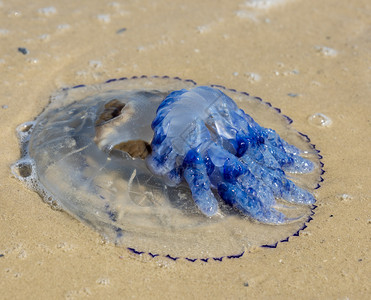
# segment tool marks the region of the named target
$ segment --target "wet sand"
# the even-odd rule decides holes
[[[367,0],[345,1],[287,1],[270,8],[249,7],[244,1],[128,1],[104,2],[99,0],[60,3],[18,0],[13,2],[0,1],[0,124],[0,289],[2,299],[13,299],[148,298],[223,298],[280,299],[370,299],[370,289],[370,193],[371,100],[370,21],[371,4]],[[37,194],[28,190],[11,175],[9,166],[20,157],[15,128],[21,123],[31,120],[40,113],[54,91],[67,86],[98,83],[110,78],[143,74],[176,76],[193,79],[200,84],[219,84],[258,96],[278,107],[294,120],[293,127],[309,135],[323,155],[325,181],[316,193],[318,208],[307,228],[287,243],[280,243],[276,249],[254,248],[239,259],[191,263],[160,258],[139,257],[122,248],[104,243],[99,235],[65,213],[51,209]],[[322,126],[308,118],[316,113],[321,113],[333,120],[331,126]]]

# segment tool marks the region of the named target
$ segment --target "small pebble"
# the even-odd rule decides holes
[[[118,30],[115,32],[118,34],[120,34],[126,31],[127,29],[126,28],[122,28]]]
[[[7,109],[8,107],[8,105],[2,105],[2,109]]]
[[[248,282],[245,282],[244,285],[246,287],[250,286],[249,285]]]
[[[4,254],[0,254],[0,257],[4,257]]]
[[[291,97],[296,97],[299,95],[295,93],[288,93],[287,95]]]
[[[24,55],[25,55],[29,54],[29,50],[26,48],[20,47],[19,46],[18,51]]]

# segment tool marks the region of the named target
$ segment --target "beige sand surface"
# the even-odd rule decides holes
[[[371,3],[367,0],[332,0],[290,1],[267,10],[256,10],[244,5],[244,0],[220,1],[165,1],[103,1],[1,0],[0,8],[0,248],[0,299],[104,299],[148,298],[287,299],[370,299],[370,251],[371,115]],[[48,102],[49,94],[62,87],[83,83],[92,84],[111,78],[142,74],[158,74],[191,78],[201,84],[220,84],[260,96],[294,119],[295,128],[309,135],[321,151],[325,165],[325,181],[317,193],[318,206],[314,219],[300,235],[274,249],[257,249],[246,254],[240,259],[203,263],[174,262],[164,259],[141,259],[125,250],[102,242],[98,234],[63,212],[53,210],[11,176],[9,166],[19,158],[18,142],[15,133],[16,126],[35,117]],[[321,112],[333,120],[331,127],[320,127],[308,121],[308,116]],[[26,56],[16,50],[23,46],[30,51]],[[258,74],[261,80],[254,80],[250,73]],[[115,32],[126,27],[123,33]]]

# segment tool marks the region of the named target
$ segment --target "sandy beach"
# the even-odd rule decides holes
[[[329,0],[251,1],[242,0],[222,1],[165,1],[110,1],[88,0],[63,2],[40,0],[29,2],[22,0],[0,1],[0,299],[9,299],[225,299],[371,299],[370,237],[371,215],[371,157],[369,151],[371,144],[371,4],[368,0],[342,1]],[[239,259],[203,262],[174,261],[161,257],[150,259],[103,241],[99,234],[64,212],[52,209],[37,193],[29,190],[11,175],[10,166],[21,156],[15,128],[20,124],[34,119],[48,103],[50,94],[67,86],[101,83],[110,78],[129,77],[142,74],[176,76],[193,79],[201,85],[218,84],[261,97],[293,119],[292,127],[308,135],[321,152],[325,172],[321,186],[315,193],[318,207],[307,228],[274,249],[252,248]]]

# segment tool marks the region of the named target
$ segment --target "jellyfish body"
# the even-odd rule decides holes
[[[160,255],[173,258],[182,257],[190,260],[229,257],[241,257],[243,252],[251,246],[275,245],[302,230],[312,218],[314,197],[310,194],[322,180],[321,157],[305,135],[301,134],[290,126],[290,119],[259,98],[219,86],[215,88],[198,86],[194,81],[164,76],[136,76],[129,78],[112,79],[97,85],[79,85],[56,92],[52,97],[50,103],[36,119],[18,126],[17,130],[20,141],[21,158],[10,167],[15,177],[42,196],[45,202],[63,210],[96,230],[107,240],[126,247],[134,253],[147,253],[154,257]],[[279,226],[268,226],[263,223],[282,224]],[[264,128],[275,128],[281,138],[273,130]]]
[[[193,199],[201,211],[207,216],[215,215],[218,210],[218,202],[215,197],[213,190],[226,202],[235,207],[243,213],[261,222],[278,224],[286,221],[285,215],[274,208],[276,203],[275,198],[281,198],[287,201],[300,204],[313,204],[315,200],[312,194],[296,185],[289,179],[285,172],[306,173],[313,171],[315,165],[310,161],[300,156],[301,152],[298,148],[285,142],[274,130],[265,128],[256,123],[253,118],[240,109],[232,99],[219,90],[205,85],[188,90],[174,91],[166,97],[157,110],[157,114],[152,124],[154,135],[152,142],[152,153],[147,159],[147,164],[152,172],[163,177],[168,185],[178,185],[184,177],[191,190]]]

